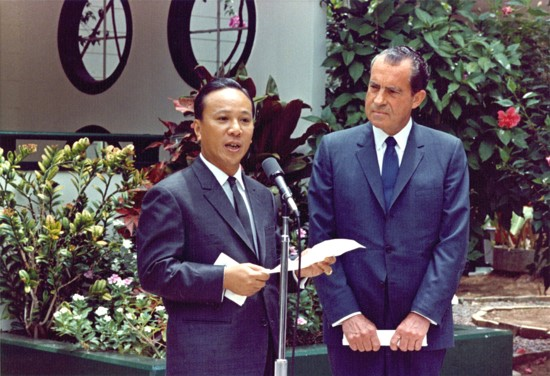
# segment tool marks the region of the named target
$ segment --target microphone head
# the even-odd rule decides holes
[[[262,163],[262,168],[264,172],[270,179],[275,177],[276,176],[280,175],[284,175],[284,173],[280,166],[275,158],[271,157],[265,159]]]

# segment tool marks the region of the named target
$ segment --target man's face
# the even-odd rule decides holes
[[[372,124],[382,130],[389,135],[393,136],[406,126],[412,111],[422,103],[427,93],[423,90],[413,94],[410,85],[411,67],[411,60],[407,59],[403,61],[398,65],[392,65],[385,63],[384,56],[379,56],[375,61],[372,67],[369,85],[365,100],[365,109],[367,117]]]
[[[211,92],[204,99],[203,120],[194,120],[194,128],[196,136],[201,143],[201,152],[206,159],[230,176],[235,174],[243,157],[247,152],[251,144],[254,127],[253,122],[252,105],[249,98],[239,90],[231,88],[226,88]]]

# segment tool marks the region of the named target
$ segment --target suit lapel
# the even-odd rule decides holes
[[[365,127],[365,137],[357,143],[360,148],[356,154],[356,156],[370,187],[379,203],[382,208],[385,208],[383,190],[376,150],[372,128],[372,124],[368,123]]]
[[[404,153],[395,185],[393,194],[393,198],[390,206],[391,207],[410,179],[418,166],[424,155],[424,143],[419,136],[420,129],[414,122],[408,139],[406,148]]]
[[[194,171],[197,178],[198,179],[203,190],[203,194],[205,198],[213,207],[217,211],[221,217],[235,232],[247,245],[250,251],[255,254],[254,249],[248,238],[247,234],[225,192],[209,169],[200,158],[196,158],[191,167]],[[253,208],[253,213],[255,212]]]

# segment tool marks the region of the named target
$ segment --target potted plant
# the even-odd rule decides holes
[[[521,216],[513,212],[509,227],[505,226],[503,222],[499,220],[499,215],[495,215],[494,221],[489,220],[484,227],[488,238],[485,245],[485,262],[492,265],[494,270],[510,272],[529,272],[529,266],[534,263],[535,255],[535,247],[537,243],[537,235],[533,231],[533,207],[525,206]]]

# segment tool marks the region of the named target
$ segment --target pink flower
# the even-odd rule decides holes
[[[93,271],[91,270],[89,270],[84,273],[84,277],[88,279],[92,279],[93,277]]]
[[[297,236],[298,234],[301,239],[302,239],[306,237],[307,235],[307,231],[305,229],[301,228],[300,227],[299,233],[297,230],[296,232]]]
[[[234,28],[247,27],[247,25],[245,22],[241,22],[240,17],[237,15],[236,15],[230,18],[229,25],[230,28]]]
[[[514,127],[518,124],[520,120],[520,116],[516,113],[515,108],[511,107],[505,112],[501,110],[499,111],[498,112],[498,126],[501,128],[505,128],[509,129]]]
[[[546,159],[548,165],[550,166],[550,156],[547,156]]]
[[[117,274],[112,274],[111,277],[108,278],[108,283],[111,284],[117,284],[120,280],[121,282],[121,277]]]
[[[510,15],[511,14],[513,10],[512,7],[508,6],[503,6],[501,10],[503,15],[506,16]]]
[[[299,316],[297,320],[297,325],[300,326],[306,325],[309,322],[306,319],[301,316]]]

